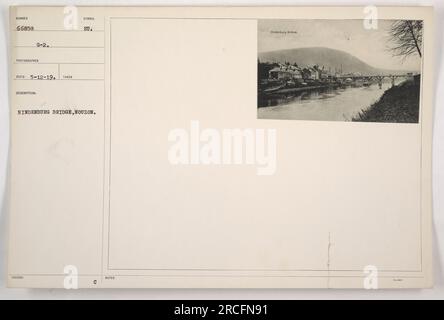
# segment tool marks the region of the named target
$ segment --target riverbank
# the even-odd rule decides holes
[[[266,97],[271,97],[285,94],[294,93],[305,91],[309,91],[314,90],[332,88],[337,88],[341,86],[341,84],[337,83],[318,83],[316,84],[293,87],[287,87],[283,88],[273,91],[268,92],[265,90],[257,92],[259,93],[257,94]]]
[[[289,88],[280,89],[271,93],[270,95],[275,94],[281,94],[292,93],[296,92],[313,90],[327,88],[333,88],[338,86],[340,85],[334,84],[324,84],[324,85],[304,86],[299,87]]]
[[[419,118],[420,79],[420,76],[415,76],[414,80],[407,81],[397,86],[388,89],[377,102],[373,104],[367,109],[362,111],[352,119],[352,121],[371,122],[385,122],[408,123],[417,123]]]

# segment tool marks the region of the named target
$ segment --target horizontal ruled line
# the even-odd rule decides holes
[[[50,81],[48,82],[57,81],[103,81],[106,79],[19,79],[15,78],[12,80],[17,81]]]
[[[14,64],[46,64],[53,65],[62,64],[60,65],[67,64],[99,64],[104,65],[105,63],[86,62],[85,62],[14,62]]]
[[[104,49],[104,47],[102,45],[101,47],[97,46],[46,46],[48,47],[42,46],[37,46],[33,45],[35,46],[15,46],[15,48],[34,48],[49,49],[54,48],[73,49],[87,49],[91,48],[98,49]]]
[[[82,32],[86,33],[99,32],[103,33],[105,31],[103,30],[13,30],[16,32]]]

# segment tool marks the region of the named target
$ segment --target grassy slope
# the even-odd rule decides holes
[[[386,91],[381,98],[367,109],[359,113],[352,121],[377,122],[387,122],[410,123],[417,123],[419,115],[419,107],[420,85],[419,77],[415,77],[415,81],[407,81],[398,86],[393,87]]]

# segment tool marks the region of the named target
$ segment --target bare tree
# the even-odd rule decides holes
[[[412,55],[417,54],[422,58],[422,54],[421,50],[422,46],[422,41],[423,21],[417,20],[396,20],[391,26],[389,32],[391,40],[392,46],[390,49],[393,53],[394,56],[400,56],[404,58],[404,59]]]

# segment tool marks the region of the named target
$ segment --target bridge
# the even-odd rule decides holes
[[[413,77],[418,74],[409,73],[405,73],[407,74],[400,74],[392,75],[394,74],[380,75],[340,75],[336,78],[343,79],[361,80],[368,81],[377,81],[378,83],[382,83],[382,81],[386,78],[391,80],[392,86],[394,86],[395,82],[396,79],[400,78],[404,78],[408,79],[413,78]]]

